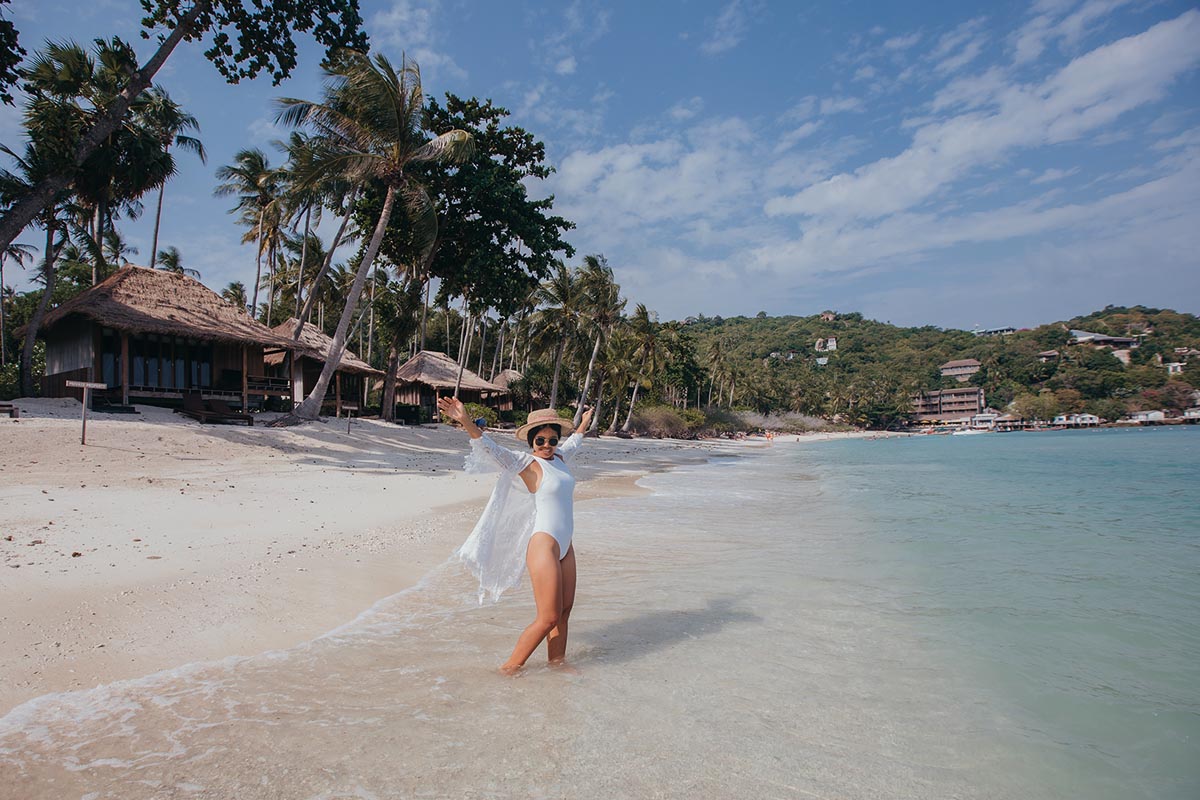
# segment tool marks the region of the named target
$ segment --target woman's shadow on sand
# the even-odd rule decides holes
[[[573,663],[582,665],[591,662],[616,663],[631,661],[680,642],[697,639],[714,634],[732,624],[761,622],[762,618],[753,613],[735,608],[735,600],[727,598],[710,599],[704,608],[685,610],[665,610],[646,613],[635,617],[620,619],[598,628],[580,626],[578,637],[581,641],[581,646],[572,659]]]

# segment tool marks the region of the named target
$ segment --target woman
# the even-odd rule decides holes
[[[478,428],[459,399],[439,398],[438,406],[443,415],[460,423],[472,440],[472,454],[468,459],[468,468],[478,470],[485,457],[504,473],[477,526],[458,554],[481,579],[481,595],[486,590],[496,597],[520,579],[518,556],[524,551],[524,564],[530,577],[537,609],[536,618],[520,635],[512,654],[499,670],[510,675],[517,673],[544,639],[551,665],[562,666],[565,660],[568,620],[575,596],[576,566],[572,543],[574,478],[567,463],[583,439],[569,420],[560,419],[553,409],[534,410],[515,434],[530,446],[530,453],[513,452],[495,443]],[[533,508],[526,511],[519,500],[521,487],[534,498]],[[510,503],[506,478],[519,480],[517,495]],[[582,414],[580,430],[587,430],[593,417],[591,408]]]

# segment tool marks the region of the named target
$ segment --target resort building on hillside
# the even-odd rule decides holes
[[[1140,339],[1133,337],[1119,337],[1073,329],[1069,331],[1071,337],[1070,344],[1087,344],[1097,347],[1106,347],[1127,349],[1139,347]]]
[[[132,401],[170,405],[182,401],[185,392],[198,392],[203,397],[239,401],[243,409],[270,396],[291,397],[291,385],[286,378],[269,378],[265,372],[264,348],[288,348],[292,344],[194,279],[180,274],[128,265],[45,315],[36,335],[46,340],[46,369],[42,384],[42,396],[82,398],[82,390],[65,387],[66,380],[102,382],[109,386],[109,398],[127,405]]]
[[[836,337],[829,337],[827,338],[819,338],[815,344],[815,350],[819,352],[831,352],[837,350],[837,341]]]
[[[978,337],[988,337],[1012,335],[1017,331],[1012,327],[998,327],[1000,328],[982,329],[977,329],[973,331],[974,335]]]
[[[983,413],[986,407],[983,388],[967,387],[953,389],[926,391],[915,394],[910,397],[913,409],[913,415],[918,423],[956,422],[969,422],[973,416]]]
[[[836,320],[837,316],[836,312],[826,310],[819,315],[821,321],[827,322],[831,322]]]
[[[1078,414],[1069,414],[1056,416],[1053,421],[1053,425],[1068,427],[1093,427],[1098,426],[1101,422],[1100,418],[1095,415],[1087,413],[1082,413]]]
[[[1057,360],[1060,356],[1059,350],[1049,350],[1047,351],[1038,352],[1037,357],[1038,361],[1042,363],[1046,363]]]
[[[1141,424],[1154,423],[1160,423],[1166,421],[1166,413],[1161,410],[1144,410],[1130,414],[1129,419],[1133,422]]]
[[[420,351],[398,369],[395,402],[399,405],[418,406],[420,422],[437,421],[436,401],[440,397],[452,394],[458,384],[458,398],[465,403],[479,403],[501,410],[499,401],[509,395],[506,389],[484,380],[469,369],[461,369],[458,363],[443,353],[431,351]]]
[[[942,364],[939,368],[943,377],[952,377],[960,382],[964,382],[968,380],[970,376],[980,371],[981,362],[974,359],[962,359],[960,360],[953,360]]]
[[[1171,362],[1165,364],[1168,375],[1173,375],[1182,374],[1186,365],[1184,362]]]
[[[1194,407],[1185,410],[1183,414],[1183,420],[1190,422],[1195,422],[1200,421],[1200,407]]]
[[[264,362],[274,375],[288,378],[292,387],[291,400],[293,406],[298,405],[318,382],[333,340],[315,325],[304,323],[298,341],[295,337],[297,320],[292,318],[272,329],[274,333],[294,344],[289,348],[274,348],[266,351]],[[322,405],[329,407],[340,417],[345,404],[354,405],[358,411],[365,410],[370,377],[383,377],[384,371],[373,368],[348,349],[344,349],[340,362],[326,390]]]

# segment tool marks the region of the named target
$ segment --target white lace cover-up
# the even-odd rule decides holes
[[[479,602],[483,604],[485,597],[497,602],[503,592],[518,585],[525,570],[526,549],[533,530],[535,515],[534,498],[518,474],[534,461],[532,454],[513,451],[498,444],[485,434],[478,439],[471,439],[471,450],[466,459],[465,472],[476,474],[500,471],[500,477],[482,514],[470,535],[455,553],[479,580]],[[576,432],[557,449],[557,454],[569,461],[582,440],[582,436]]]

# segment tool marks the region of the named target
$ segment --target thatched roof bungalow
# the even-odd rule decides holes
[[[302,328],[299,339],[295,341],[294,349],[269,349],[263,358],[272,374],[288,377],[293,388],[292,403],[299,404],[318,380],[334,340],[315,325],[305,322]],[[323,405],[331,405],[339,417],[344,404],[355,403],[360,410],[366,408],[366,394],[370,376],[384,376],[383,371],[373,368],[348,349],[344,349],[339,365],[327,390]],[[293,341],[298,319],[292,318],[272,329],[275,334]]]
[[[292,395],[289,380],[266,378],[263,356],[264,347],[288,347],[292,344],[191,277],[169,272],[127,265],[99,284],[87,290],[46,314],[37,334],[46,341],[46,374],[41,385],[44,397],[81,396],[81,390],[65,388],[65,380],[103,382],[127,405],[131,399],[149,403],[181,401],[184,392],[197,391],[203,396],[239,400],[244,410],[253,400]]]
[[[421,421],[432,421],[436,419],[436,398],[454,393],[455,385],[459,386],[458,396],[464,402],[474,402],[496,407],[499,401],[507,397],[507,390],[483,379],[469,369],[463,369],[459,383],[460,365],[444,353],[422,350],[402,365],[397,373],[396,404],[419,406]]]

